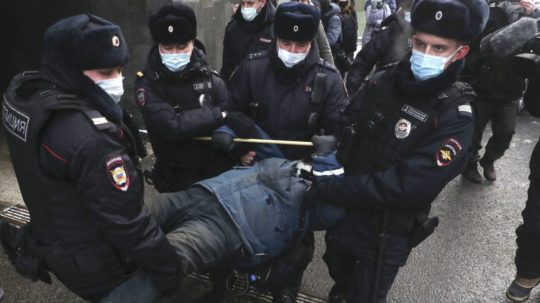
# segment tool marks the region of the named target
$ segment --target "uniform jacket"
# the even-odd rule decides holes
[[[275,8],[271,3],[267,2],[266,6],[260,12],[252,21],[248,22],[243,19],[240,8],[236,11],[231,20],[226,26],[223,44],[223,60],[222,67],[220,72],[225,81],[228,81],[234,70],[249,53],[264,51],[269,49],[273,36],[273,25],[275,12]]]
[[[159,290],[168,291],[177,287],[181,277],[182,262],[170,245],[159,227],[143,205],[143,183],[137,167],[137,160],[128,130],[123,126],[118,105],[90,80],[80,73],[64,72],[60,63],[52,67],[45,65],[42,75],[31,81],[14,80],[8,95],[10,100],[4,104],[7,114],[17,101],[23,100],[30,112],[33,107],[40,109],[26,116],[31,122],[26,136],[10,139],[10,149],[22,194],[29,208],[32,219],[30,226],[30,249],[68,288],[87,300],[98,300],[128,278],[127,264],[132,264],[146,271]],[[39,108],[52,101],[63,106],[64,110],[56,110],[52,107]],[[19,155],[29,154],[36,156],[20,159]],[[81,92],[82,96],[72,95]],[[93,92],[85,94],[86,90]]]
[[[365,45],[362,48],[357,55],[349,72],[347,78],[347,89],[351,97],[356,92],[374,67],[380,68],[389,64],[398,62],[411,50],[410,39],[410,35],[412,31],[410,24],[403,20],[402,16],[395,14],[385,20],[389,25],[383,27],[382,31],[378,34]]]
[[[241,64],[229,84],[231,96],[231,103],[236,109],[252,116],[257,124],[273,139],[292,140],[309,140],[318,131],[323,129],[326,134],[332,134],[337,131],[340,112],[344,107],[346,102],[346,95],[341,78],[335,67],[319,59],[318,50],[313,43],[311,49],[305,60],[290,68],[286,68],[282,61],[277,56],[275,42],[270,52],[251,54],[248,59]],[[312,93],[316,90],[314,86],[317,72],[326,74],[324,85],[321,85],[321,106],[312,105]],[[304,148],[283,146],[282,151],[288,159],[297,159],[310,153],[308,149]]]
[[[217,127],[223,123],[222,112],[226,107],[229,97],[228,91],[225,84],[217,74],[212,71],[206,60],[204,53],[199,48],[194,48],[190,62],[183,71],[175,73],[170,71],[162,64],[157,45],[150,52],[144,73],[137,77],[135,87],[137,103],[143,115],[153,149],[157,159],[156,167],[162,174],[167,175],[166,170],[184,170],[185,187],[203,178],[204,172],[198,179],[193,180],[189,177],[190,171],[203,171],[208,169],[209,164],[216,160],[217,152],[210,142],[198,142],[191,140],[195,137],[208,135]],[[214,175],[205,175],[209,177]]]
[[[440,76],[424,81],[416,81],[410,70],[410,62],[405,60],[393,68],[383,73],[360,91],[351,104],[359,105],[348,110],[350,122],[357,125],[356,131],[368,145],[353,145],[347,156],[344,149],[352,145],[344,141],[338,149],[339,158],[344,166],[347,177],[342,179],[334,178],[327,184],[321,186],[321,196],[325,200],[348,208],[349,212],[344,220],[332,232],[339,249],[353,253],[372,256],[376,230],[373,226],[373,216],[378,210],[386,208],[397,214],[414,214],[428,211],[432,202],[447,183],[463,171],[466,165],[473,132],[472,112],[469,102],[473,101],[474,95],[469,85],[455,82],[464,62],[454,63]],[[398,251],[410,249],[402,245],[397,245],[394,252],[389,252],[405,258],[409,254]],[[373,92],[377,97],[377,102],[367,102]],[[401,259],[396,261],[403,264],[405,260]],[[396,231],[406,233],[411,230]]]

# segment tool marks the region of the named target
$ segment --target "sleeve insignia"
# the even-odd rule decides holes
[[[136,91],[136,95],[137,103],[141,106],[145,106],[147,101],[147,93],[145,89],[143,88],[141,88]]]
[[[438,150],[436,156],[436,162],[437,166],[442,167],[448,166],[455,159],[462,149],[461,144],[456,140],[451,138],[445,142]]]
[[[119,156],[118,156],[111,159],[106,162],[106,167],[111,183],[115,189],[126,192],[129,188],[130,183],[130,179],[124,167],[125,161]]]

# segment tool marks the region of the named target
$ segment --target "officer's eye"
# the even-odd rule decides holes
[[[448,47],[441,45],[436,45],[432,48],[437,52],[445,52],[448,48]]]

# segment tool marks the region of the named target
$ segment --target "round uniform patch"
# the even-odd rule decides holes
[[[147,94],[145,89],[143,88],[141,88],[136,91],[136,93],[137,103],[141,106],[145,106],[146,104],[147,98]]]
[[[411,129],[411,122],[405,119],[401,119],[396,123],[395,130],[395,134],[396,138],[401,139],[403,139],[409,136]]]
[[[441,146],[437,152],[436,157],[436,162],[437,166],[442,167],[448,166],[457,156],[461,152],[462,148],[461,144],[457,140],[450,138]]]
[[[114,157],[106,162],[106,167],[111,183],[115,189],[126,192],[129,188],[130,183],[130,179],[124,167],[125,161],[120,157]]]

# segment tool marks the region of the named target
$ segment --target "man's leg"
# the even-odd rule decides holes
[[[463,173],[463,177],[469,181],[475,183],[481,183],[483,179],[479,172],[478,167],[478,162],[480,158],[479,152],[482,147],[481,143],[484,132],[487,124],[490,119],[493,112],[493,107],[490,101],[485,101],[481,99],[477,99],[475,105],[475,119],[473,141],[471,145],[471,150],[472,154],[469,161],[468,165],[466,169]]]
[[[126,302],[139,303],[147,303],[156,302],[160,299],[161,295],[158,289],[153,284],[148,276],[142,271],[141,271],[115,288],[105,297],[98,302],[103,303],[122,303]]]
[[[314,235],[312,232],[307,234],[305,238],[302,241],[285,252],[275,260],[272,262],[282,262],[282,263],[287,274],[283,276],[279,284],[273,285],[271,289],[274,303],[294,303],[299,292],[302,280],[303,274],[313,257],[314,247]]]
[[[492,127],[493,135],[489,140],[486,146],[484,155],[480,161],[480,165],[484,168],[484,176],[488,181],[496,181],[496,174],[494,166],[494,162],[503,156],[504,152],[509,148],[515,129],[517,121],[518,104],[519,100],[514,100],[510,102],[505,102],[495,103],[496,108],[492,116]]]
[[[528,299],[532,288],[537,285],[540,280],[540,182],[531,180],[528,192],[528,198],[525,209],[522,213],[523,219],[523,224],[518,227],[516,231],[517,237],[516,241],[518,248],[516,252],[515,262],[517,270],[516,278],[507,290],[507,297],[515,301],[522,302]]]

